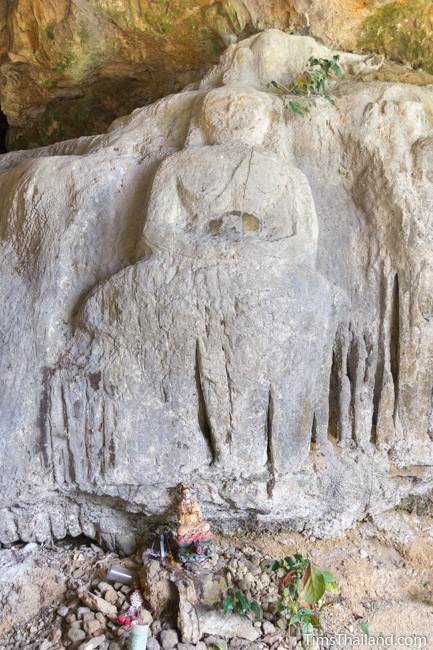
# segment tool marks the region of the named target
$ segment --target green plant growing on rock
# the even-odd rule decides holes
[[[235,590],[228,593],[224,600],[223,606],[225,615],[233,612],[244,618],[249,614],[251,614],[259,621],[263,615],[260,605],[255,601],[250,601],[246,595],[241,590]]]
[[[337,582],[331,573],[316,566],[301,554],[297,553],[274,562],[272,568],[276,571],[281,571],[280,586],[280,598],[277,604],[278,610],[286,616],[288,622],[289,632],[293,626],[295,632],[300,634],[303,644],[307,642],[315,630],[321,630],[320,613],[323,608],[335,603],[335,600],[327,601],[323,598],[328,594],[339,594],[340,592]]]
[[[328,83],[331,78],[341,76],[343,71],[339,63],[339,55],[335,55],[330,59],[316,58],[312,57],[309,59],[307,69],[288,86],[286,86],[275,81],[271,81],[269,85],[273,91],[286,97],[292,95],[300,98],[298,99],[288,99],[288,105],[294,114],[303,116],[310,112],[311,107],[315,106],[318,98],[324,99],[332,105],[335,105],[335,101],[328,93]]]

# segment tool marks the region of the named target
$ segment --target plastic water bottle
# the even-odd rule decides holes
[[[133,623],[130,630],[129,635],[129,650],[146,650],[147,643],[148,637],[149,625],[145,624]]]

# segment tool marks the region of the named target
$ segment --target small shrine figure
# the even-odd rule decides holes
[[[183,563],[203,561],[209,557],[211,551],[210,546],[212,541],[213,535],[208,522],[204,518],[197,500],[192,495],[190,489],[182,484],[180,492],[181,497],[178,507],[178,526],[176,539],[177,545],[177,557],[178,561]]]

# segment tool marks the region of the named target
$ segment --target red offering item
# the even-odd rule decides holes
[[[133,621],[136,620],[136,616],[118,615],[116,620],[119,624],[123,626],[130,627]]]

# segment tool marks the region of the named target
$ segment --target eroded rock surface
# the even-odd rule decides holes
[[[113,119],[168,93],[175,91],[202,75],[203,67],[215,62],[224,47],[261,30],[272,27],[316,37],[329,46],[352,51],[377,53],[433,73],[432,5],[430,0],[196,0],[172,0],[165,2],[150,0],[17,0],[10,2],[3,0],[0,6],[0,106],[9,120],[8,149],[28,148],[105,130]]]
[[[304,69],[310,55],[329,57],[334,53],[312,39],[271,30],[232,46],[201,83],[115,122],[107,134],[61,143],[44,149],[8,154],[0,159],[1,216],[0,283],[3,301],[0,325],[2,501],[0,540],[6,543],[83,533],[129,552],[146,521],[165,517],[173,488],[181,481],[195,482],[206,515],[218,525],[286,523],[319,536],[337,534],[368,513],[380,512],[410,494],[428,491],[433,480],[432,182],[432,88],[367,80],[379,65],[359,55],[341,54],[346,76],[332,88],[336,106],[321,101],[305,119],[295,115],[283,98],[269,92],[270,80],[287,83]]]

